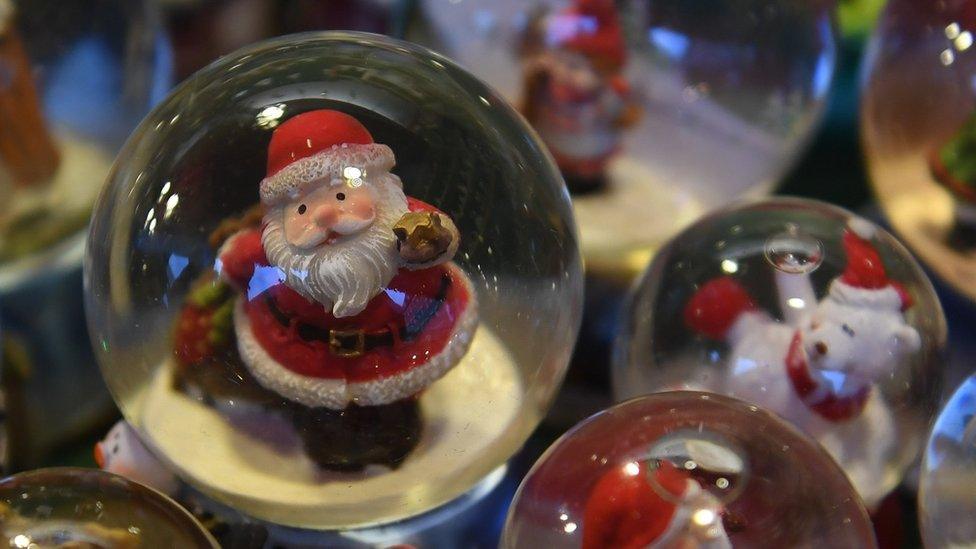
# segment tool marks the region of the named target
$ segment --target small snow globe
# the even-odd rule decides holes
[[[86,230],[93,206],[121,143],[169,86],[169,49],[152,2],[139,0],[0,0],[0,302],[0,333],[3,351],[3,390],[8,400],[10,459],[17,469],[37,467],[53,449],[110,418],[116,412],[99,376],[86,334],[80,287]]]
[[[973,87],[976,67],[972,33],[976,33],[976,5],[962,0],[927,3],[892,0],[883,12],[868,49],[862,93],[861,123],[862,139],[877,199],[895,231],[930,269],[968,299],[976,301],[976,287],[971,283],[976,277],[976,165],[973,160],[976,149],[976,94]]]
[[[156,11],[145,2],[73,0],[67,2],[0,0],[0,129],[0,236],[0,275],[6,281],[26,268],[14,262],[60,246],[56,254],[72,253],[76,260],[82,256],[84,232],[95,200],[121,143],[169,85],[165,42],[159,29]]]
[[[896,486],[920,453],[925,431],[937,408],[947,326],[936,293],[917,263],[898,241],[871,222],[839,208],[812,200],[777,198],[736,205],[702,218],[667,244],[642,277],[625,308],[624,327],[616,342],[613,377],[617,399],[676,389],[705,390],[741,398],[782,416],[821,443],[845,470],[869,509]]]
[[[704,213],[742,196],[766,195],[791,165],[820,119],[835,68],[836,46],[832,20],[833,2],[586,0],[423,0],[409,37],[459,61],[514,102],[536,130],[561,169],[572,197],[588,269],[609,274],[638,274],[652,253],[669,237]]]
[[[502,543],[506,549],[542,547],[596,549],[608,547],[660,547],[720,549],[735,547],[876,547],[873,531],[864,506],[843,472],[820,446],[778,417],[751,404],[719,395],[683,391],[646,396],[619,404],[580,423],[549,448],[523,480],[508,515]]]
[[[144,121],[123,149],[93,218],[86,268],[89,324],[106,380],[126,417],[154,453],[196,489],[251,516],[276,524],[322,530],[363,527],[411,517],[460,496],[507,461],[539,423],[561,382],[581,319],[581,264],[572,213],[559,173],[527,126],[501,97],[447,59],[405,42],[359,33],[310,33],[266,41],[229,55],[187,80]]]
[[[920,523],[925,546],[933,548],[968,547],[976,545],[976,526],[971,519],[976,511],[976,419],[976,377],[969,377],[960,385],[939,414],[928,440],[919,477],[919,497]]]
[[[169,498],[149,488],[116,475],[98,470],[78,468],[53,468],[25,472],[0,480],[0,540],[5,546],[16,549],[53,548],[93,548],[134,549],[142,547],[177,547],[191,549],[217,549],[218,545],[193,516]]]

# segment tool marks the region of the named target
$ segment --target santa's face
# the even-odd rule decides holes
[[[375,199],[370,189],[359,180],[358,184],[347,182],[336,184],[325,182],[289,203],[283,208],[283,219],[284,233],[288,243],[299,249],[308,250],[363,231],[372,224],[376,216]]]
[[[287,285],[306,298],[330,308],[336,317],[352,316],[361,312],[372,298],[385,288],[400,267],[393,226],[407,210],[407,200],[398,177],[387,172],[368,174],[357,187],[349,183],[314,189],[295,201],[270,208],[266,215],[262,242],[269,261],[282,270]],[[322,210],[316,222],[313,205]]]

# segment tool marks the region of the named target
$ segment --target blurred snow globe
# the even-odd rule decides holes
[[[738,547],[875,547],[874,534],[864,506],[844,474],[820,446],[776,416],[751,404],[719,395],[683,391],[642,397],[615,406],[580,423],[549,448],[522,482],[509,513],[501,547],[518,548],[689,547],[711,549]]]
[[[107,0],[30,1],[0,0],[0,198],[0,277],[6,286],[32,274],[37,252],[49,251],[49,261],[63,264],[81,260],[85,229],[95,200],[105,180],[114,156],[124,139],[169,87],[169,54],[154,7],[145,1]],[[30,265],[21,259],[35,255]]]
[[[3,353],[3,386],[9,418],[9,461],[18,469],[36,467],[59,445],[110,419],[116,411],[99,376],[84,327],[84,314],[80,289],[86,229],[96,199],[122,141],[170,86],[170,53],[153,4],[145,1],[111,0],[0,0],[0,302],[0,336]]]
[[[57,547],[100,548],[174,547],[202,549],[217,549],[217,543],[189,513],[169,498],[149,488],[116,475],[93,469],[73,468],[52,468],[25,472],[0,480],[0,536],[6,547],[21,549]]]
[[[920,473],[919,496],[920,523],[925,546],[933,548],[970,547],[976,545],[976,525],[972,520],[976,507],[976,414],[976,377],[970,377],[960,385],[939,414],[928,440]]]
[[[588,269],[637,274],[652,253],[669,237],[703,213],[740,197],[768,194],[789,167],[820,119],[835,68],[836,47],[832,18],[833,2],[657,0],[423,0],[408,37],[456,59],[520,107],[562,169],[573,200]]]
[[[194,487],[242,512],[278,524],[316,529],[346,529],[397,520],[421,513],[460,495],[507,461],[539,423],[561,382],[581,319],[581,263],[570,205],[558,172],[520,117],[486,86],[442,57],[404,42],[360,33],[308,33],[263,42],[230,55],[187,80],[144,121],[123,150],[93,218],[86,268],[88,321],[107,383],[127,418],[156,453]]]
[[[976,301],[976,287],[971,283],[976,277],[976,169],[973,160],[976,141],[976,93],[974,89],[976,66],[972,33],[976,32],[976,3],[960,0],[930,3],[891,0],[884,11],[866,54],[862,99],[862,139],[877,200],[897,233],[929,268],[967,298]]]
[[[845,470],[869,509],[896,486],[920,453],[926,430],[937,407],[946,336],[945,316],[931,284],[913,258],[892,236],[868,221],[839,208],[812,200],[777,198],[736,205],[705,217],[670,241],[650,265],[625,306],[624,324],[616,343],[613,370],[614,389],[617,399],[676,389],[705,390],[734,396],[761,406],[787,419],[821,443]]]

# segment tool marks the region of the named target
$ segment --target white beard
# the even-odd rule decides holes
[[[311,250],[302,250],[289,244],[284,235],[282,206],[274,207],[266,213],[262,241],[269,262],[283,271],[285,284],[307,299],[320,303],[327,308],[331,307],[334,317],[353,316],[363,311],[371,299],[386,287],[397,272],[400,264],[393,227],[403,214],[408,211],[407,200],[398,177],[392,174],[370,174],[366,182],[375,200],[376,216],[373,224],[359,234],[344,237],[332,244],[323,244]]]

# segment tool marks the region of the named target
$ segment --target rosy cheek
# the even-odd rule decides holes
[[[308,226],[310,221],[310,217],[302,216],[288,216],[285,221],[285,229],[287,234],[294,235],[298,235],[305,231]]]
[[[349,213],[350,213],[360,219],[368,219],[374,216],[374,205],[372,200],[368,197],[364,197],[353,200],[350,206]]]

